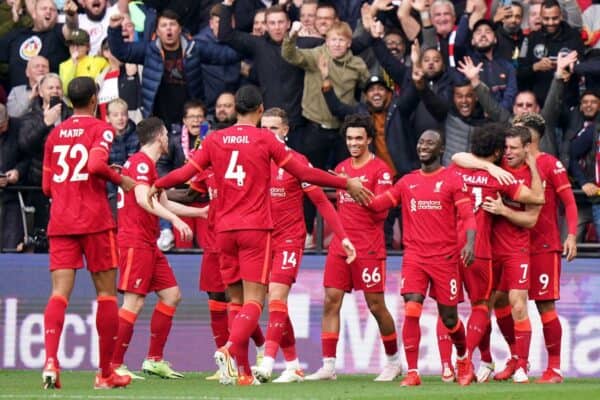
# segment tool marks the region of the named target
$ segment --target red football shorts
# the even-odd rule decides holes
[[[83,256],[85,256],[85,263],[89,272],[101,272],[117,268],[118,264],[118,258],[117,247],[115,239],[115,233],[112,229],[99,232],[81,235],[49,236],[50,271],[61,269],[79,269],[83,267]]]
[[[202,260],[200,273],[199,286],[200,291],[209,292],[224,292],[226,289],[222,279],[219,261],[220,256],[220,252],[208,251],[205,250],[202,256]]]
[[[459,300],[460,290],[462,290],[458,265],[456,262],[449,264],[428,264],[411,261],[404,259],[402,267],[401,286],[401,295],[413,293],[421,294],[426,297],[429,289],[433,298],[440,304],[451,306],[457,305]]]
[[[560,296],[561,255],[560,252],[550,252],[530,255],[530,264],[531,268],[530,277],[531,281],[529,291],[529,299],[534,300],[558,300]]]
[[[288,245],[290,246],[279,246],[273,250],[273,262],[270,277],[270,282],[280,283],[289,286],[295,283],[303,254],[303,246]]]
[[[530,285],[530,272],[529,263],[530,259],[528,254],[517,254],[513,255],[506,255],[498,256],[493,259],[493,288],[498,291],[507,292],[511,290],[528,290]]]
[[[193,235],[193,239],[189,241],[184,241],[181,236],[178,230],[172,227],[172,229],[174,236],[174,247],[176,248],[185,249],[194,248],[194,241],[198,247],[204,248],[204,244],[202,242],[203,236],[208,229],[208,224],[207,219],[203,218],[181,217],[181,220],[187,224],[192,231]]]
[[[470,266],[466,267],[465,268],[462,262],[459,263],[459,270],[462,281],[472,303],[485,300],[489,300],[492,289],[492,261],[488,259],[484,259],[476,258]]]
[[[357,258],[350,264],[346,264],[346,257],[329,253],[326,260],[323,285],[326,288],[330,287],[349,292],[353,290],[376,293],[383,292],[385,288],[386,270],[385,260],[379,259]]]
[[[267,285],[272,261],[271,238],[271,231],[267,230],[239,230],[237,231],[229,231],[217,233],[217,246],[221,251],[221,255],[220,264],[223,283],[227,286],[241,280],[259,283]]]
[[[124,292],[129,292],[144,295],[154,291],[158,291],[177,286],[177,282],[173,272],[164,254],[156,247],[152,248],[120,248],[119,263],[120,272],[118,290]]]

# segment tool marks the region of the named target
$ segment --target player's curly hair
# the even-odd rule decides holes
[[[505,133],[509,125],[502,123],[487,123],[474,129],[470,139],[470,148],[472,153],[476,156],[485,158],[493,155],[498,152],[500,156],[503,154],[505,143]]]
[[[540,138],[544,136],[545,132],[545,119],[538,113],[530,112],[526,112],[522,114],[514,117],[513,121],[513,125],[523,126],[533,130],[538,134]]]
[[[367,114],[358,113],[352,114],[346,116],[340,130],[341,136],[345,137],[348,128],[364,128],[367,134],[367,138],[374,138],[375,134],[375,130],[373,122],[371,116]]]
[[[248,114],[257,110],[263,103],[263,101],[260,89],[254,85],[244,85],[236,92],[235,97],[235,108],[237,113],[243,115]]]

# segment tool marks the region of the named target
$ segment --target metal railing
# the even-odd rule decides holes
[[[4,226],[4,192],[15,191],[19,193],[35,191],[41,191],[41,188],[36,186],[14,186],[8,186],[4,188],[0,188],[0,253],[7,252],[16,252],[18,249],[10,248],[4,248],[3,238]],[[321,215],[317,214],[316,223],[315,244],[315,248],[305,250],[305,254],[312,254],[323,255],[327,253],[327,249],[323,247],[324,231],[324,223]],[[600,257],[600,243],[577,242],[578,252],[578,257],[591,257],[596,258]],[[168,253],[181,254],[201,254],[203,249],[193,248],[191,249],[173,249]],[[22,203],[21,210],[25,234],[25,240],[32,233],[29,229],[26,219],[24,216],[25,211]],[[585,194],[580,190],[573,190],[576,198],[586,198]],[[388,251],[388,255],[402,255],[402,250],[393,249]],[[326,189],[327,194],[335,193],[335,189]]]

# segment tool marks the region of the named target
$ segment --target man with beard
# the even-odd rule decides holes
[[[224,92],[219,95],[216,101],[215,106],[215,112],[214,119],[215,129],[222,129],[229,126],[233,125],[236,121],[235,101],[235,97],[233,93],[229,92]]]
[[[529,88],[535,93],[538,103],[542,103],[548,93],[556,67],[557,56],[561,53],[568,53],[574,50],[578,52],[579,60],[583,56],[584,46],[579,32],[567,24],[562,18],[560,4],[555,0],[545,0],[541,6],[542,29],[529,35],[526,42],[527,51],[525,57],[519,60],[518,77],[521,88]],[[578,100],[578,89],[579,79],[571,79],[565,89],[563,100],[564,106],[569,107],[576,105]],[[576,65],[573,70],[577,75],[584,66]]]
[[[103,39],[107,36],[107,32],[111,16],[120,12],[124,14],[128,12],[127,8],[120,10],[119,7],[119,3],[115,3],[114,5],[107,7],[107,0],[84,0],[79,2],[83,5],[84,13],[79,15],[79,27],[87,32],[90,37],[90,55],[97,55],[101,47]]]
[[[51,72],[58,72],[59,64],[69,58],[68,48],[66,42],[72,30],[78,27],[76,10],[78,6],[71,0],[65,2],[64,11],[66,19],[64,24],[57,24],[58,13],[54,0],[37,0],[32,12],[33,28],[14,30],[0,39],[0,63],[8,63],[9,83],[7,90],[18,85],[27,84],[28,79],[25,73],[28,61],[34,56],[43,56],[48,59]]]
[[[493,24],[488,20],[483,19],[476,22],[473,27],[470,45],[467,42],[469,31],[468,18],[464,15],[461,19],[457,32],[456,49],[457,58],[463,55],[471,57],[475,63],[481,65],[480,79],[488,86],[493,96],[505,109],[509,110],[512,106],[517,90],[516,74],[513,66],[508,60],[498,57],[494,53],[497,42]]]
[[[598,236],[600,239],[600,167],[599,134],[600,96],[597,92],[587,91],[582,95],[578,112],[572,112],[566,134],[569,146],[569,172],[583,191],[587,197],[587,201],[578,201],[579,216],[577,237],[581,236],[587,223],[593,222]]]
[[[513,3],[505,7],[498,7],[493,18],[494,25],[496,26],[495,31],[497,42],[495,52],[498,57],[511,61],[516,65],[518,59],[521,46],[525,36],[521,28],[521,24],[523,19],[523,4],[516,2],[511,2]]]

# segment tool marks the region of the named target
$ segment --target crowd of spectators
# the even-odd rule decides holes
[[[24,232],[31,236],[44,230],[48,219],[48,201],[39,190],[9,191],[10,186],[40,186],[44,140],[53,127],[73,114],[64,89],[74,77],[89,76],[96,79],[99,92],[98,117],[109,122],[117,131],[109,162],[121,166],[138,148],[135,123],[151,115],[160,117],[169,128],[169,154],[158,162],[160,175],[180,166],[209,132],[235,123],[234,93],[242,84],[253,83],[262,89],[265,108],[278,107],[286,111],[290,129],[288,145],[305,154],[314,166],[329,170],[348,155],[338,130],[345,116],[359,111],[370,115],[377,130],[372,150],[389,165],[397,178],[417,167],[416,139],[425,129],[440,129],[445,138],[444,164],[457,152],[466,151],[474,128],[488,122],[510,123],[512,118],[528,111],[540,112],[547,122],[541,149],[558,157],[568,168],[574,189],[582,190],[577,198],[580,217],[579,241],[596,241],[600,233],[600,1],[591,0],[369,0],[135,0],[1,0],[0,5],[0,198],[2,202],[2,248],[21,249],[32,240],[24,240]],[[160,247],[167,250],[176,239],[166,221],[161,223]],[[314,232],[315,209],[306,203],[305,216],[308,232]],[[393,224],[399,213],[392,210],[386,224],[386,237],[391,241]],[[115,208],[118,201],[117,187],[107,188]],[[307,247],[315,244],[309,233]],[[186,191],[174,195],[184,199]]]

